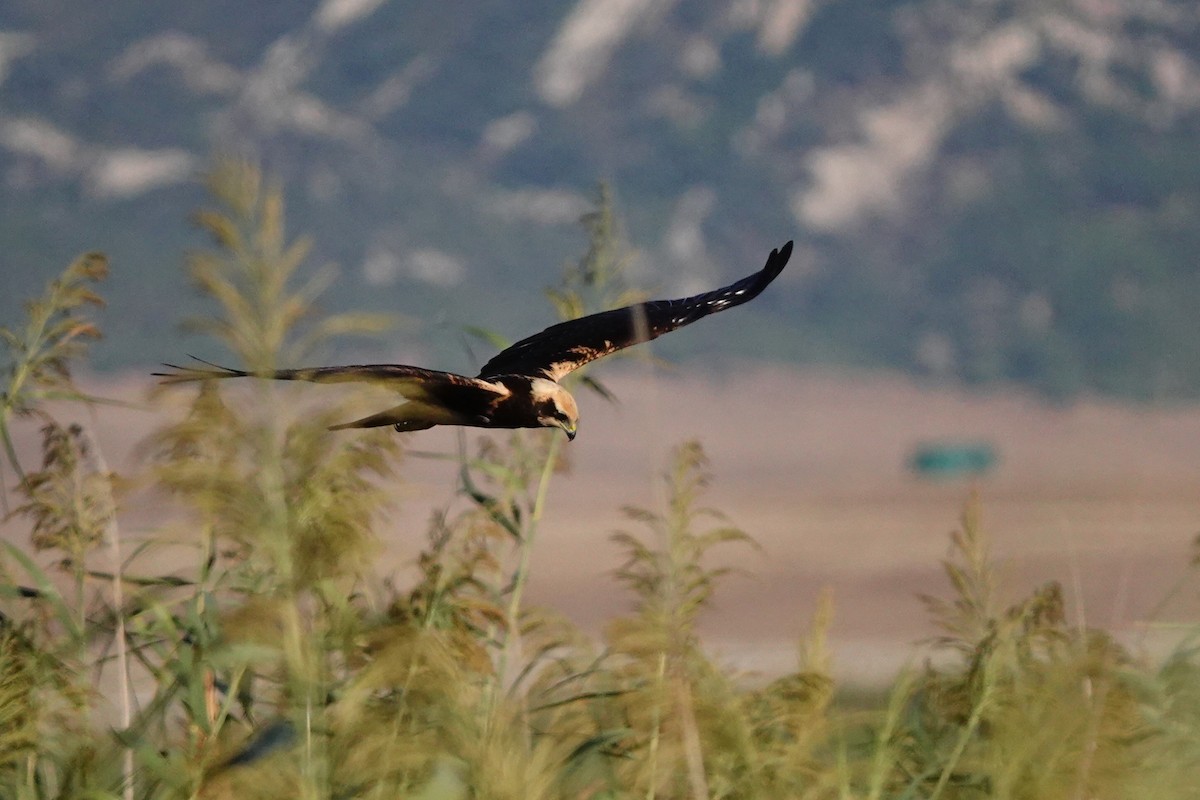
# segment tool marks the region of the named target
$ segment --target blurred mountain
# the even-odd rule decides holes
[[[447,368],[470,369],[458,331],[468,321],[518,338],[550,320],[537,295],[584,246],[577,218],[590,207],[598,179],[611,183],[636,258],[636,280],[667,294],[711,287],[757,268],[770,248],[795,237],[798,253],[777,286],[732,325],[707,325],[662,344],[667,353],[895,366],[953,382],[1019,381],[1062,397],[1087,389],[1139,398],[1194,397],[1200,389],[1200,157],[1200,6],[1189,0],[633,0],[385,2],[381,0],[167,3],[144,0],[9,0],[0,7],[0,310],[6,319],[77,251],[102,248],[115,263],[101,364],[110,367],[175,358],[180,314],[199,308],[179,268],[185,248],[203,245],[186,216],[205,201],[195,177],[221,152],[258,159],[286,187],[290,228],[315,237],[314,269],[329,260],[342,267],[326,306],[397,310],[418,321],[379,354],[420,356]]]

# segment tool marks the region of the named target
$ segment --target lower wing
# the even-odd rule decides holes
[[[242,377],[322,383],[360,382],[387,388],[409,399],[443,404],[458,403],[476,404],[486,402],[492,402],[510,393],[502,385],[453,373],[410,366],[389,364],[336,366],[258,371],[249,371],[231,368],[196,359],[206,367],[185,367],[172,364],[163,364],[173,372],[152,372],[164,384],[170,384]]]

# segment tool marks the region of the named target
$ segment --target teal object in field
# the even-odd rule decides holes
[[[995,449],[991,444],[984,442],[973,443],[933,443],[919,445],[914,451],[909,461],[911,469],[920,476],[933,478],[983,475],[994,467],[998,460]]]

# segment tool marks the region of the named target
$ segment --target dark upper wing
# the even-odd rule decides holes
[[[584,364],[629,346],[652,339],[709,315],[746,302],[760,294],[782,271],[792,254],[793,244],[791,240],[782,247],[771,252],[762,270],[721,289],[682,299],[653,301],[595,314],[556,324],[505,349],[482,367],[479,377],[484,379],[504,374],[541,375],[556,381]]]
[[[157,372],[151,374],[163,378],[163,384],[241,377],[254,377],[278,380],[295,380],[319,383],[365,382],[393,390],[411,400],[436,400],[445,402],[452,397],[465,399],[464,395],[480,395],[479,399],[494,398],[508,393],[507,389],[491,382],[452,373],[404,365],[355,365],[289,369],[260,372],[253,372],[229,368],[196,359],[209,367],[183,367],[172,364],[164,364],[176,372]]]

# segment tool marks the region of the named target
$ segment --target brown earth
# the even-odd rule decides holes
[[[727,578],[703,624],[707,644],[730,665],[769,672],[788,670],[823,586],[834,592],[836,616],[831,635],[837,671],[850,680],[879,680],[915,654],[913,644],[934,634],[917,595],[947,591],[939,566],[972,486],[961,480],[930,482],[910,475],[906,461],[916,444],[931,441],[989,441],[999,450],[998,468],[976,482],[995,556],[1005,563],[1007,595],[1013,600],[1050,578],[1063,582],[1075,619],[1115,631],[1132,646],[1155,652],[1171,639],[1169,622],[1196,620],[1198,587],[1188,564],[1200,522],[1200,407],[1133,407],[1091,399],[1057,407],[1015,390],[976,395],[957,389],[923,387],[904,377],[762,367],[719,378],[635,363],[600,373],[622,401],[616,405],[585,395],[579,437],[568,448],[572,471],[555,479],[534,559],[528,601],[555,607],[592,632],[630,603],[610,576],[621,559],[607,535],[627,525],[620,507],[662,504],[660,474],[673,445],[698,437],[709,455],[714,478],[707,501],[760,542],[762,552],[731,546],[721,557],[750,573]],[[404,468],[400,511],[386,532],[381,571],[404,571],[422,544],[428,515],[450,502],[456,477],[452,463],[410,457]],[[131,444],[141,438],[157,417],[144,409],[99,408],[92,422],[110,464],[130,466]],[[96,394],[140,401],[151,380],[140,375],[88,383]],[[407,435],[412,449],[453,452],[454,432],[438,430]],[[31,454],[37,433],[30,426],[19,431],[21,450]],[[25,536],[11,523],[4,536]]]

